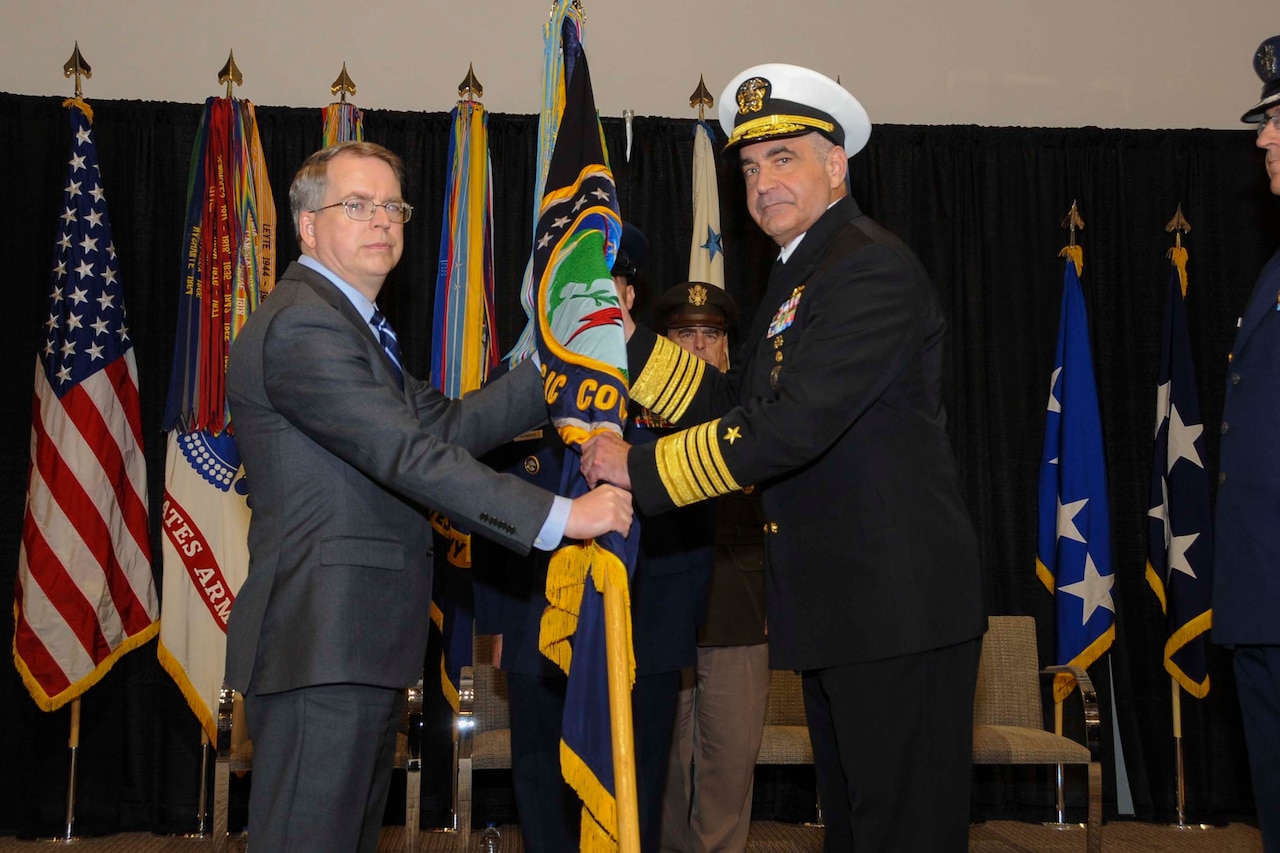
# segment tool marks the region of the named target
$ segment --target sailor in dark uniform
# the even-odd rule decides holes
[[[972,712],[981,636],[986,626],[977,540],[961,494],[941,399],[946,320],[938,295],[921,263],[903,242],[864,215],[847,191],[848,158],[864,147],[872,128],[865,110],[843,86],[809,69],[770,63],[736,75],[720,98],[720,121],[745,181],[748,212],[781,249],[758,312],[729,373],[723,375],[653,332],[637,328],[628,340],[633,399],[686,428],[650,446],[628,447],[615,437],[593,439],[584,447],[583,468],[589,479],[631,487],[639,509],[649,515],[757,484],[762,488],[766,522],[766,599],[771,667],[800,670],[829,851],[967,851],[971,779]]]

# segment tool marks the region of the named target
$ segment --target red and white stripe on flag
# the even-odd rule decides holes
[[[43,710],[53,710],[77,697],[98,681],[122,654],[149,640],[158,630],[158,606],[151,569],[147,511],[147,492],[136,366],[123,305],[123,292],[88,120],[78,105],[70,110],[73,138],[54,257],[43,340],[36,357],[29,483],[15,594],[14,660],[34,700]]]

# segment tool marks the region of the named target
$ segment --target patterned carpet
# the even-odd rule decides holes
[[[1257,829],[1241,823],[1207,830],[1180,830],[1162,825],[1124,821],[1105,824],[1103,831],[1104,850],[1114,853],[1261,853],[1262,847]],[[1083,830],[1059,831],[1035,824],[995,821],[974,826],[970,834],[970,852],[975,853],[1073,853],[1084,850]],[[0,838],[0,853],[30,853],[64,846],[80,853],[201,853],[215,849],[212,839],[189,839],[140,834],[123,834],[79,840],[70,844]],[[747,853],[821,853],[822,828],[763,821],[752,824]],[[452,833],[419,833],[416,853],[463,853]],[[408,849],[402,827],[385,827],[380,840],[379,853],[402,853]],[[503,830],[503,853],[523,853],[517,826],[506,825]],[[243,837],[235,837],[225,848],[230,853],[244,851]]]

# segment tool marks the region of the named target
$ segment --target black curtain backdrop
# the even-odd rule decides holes
[[[1188,313],[1197,365],[1211,479],[1215,480],[1226,354],[1255,275],[1280,239],[1280,203],[1271,198],[1251,132],[880,126],[851,165],[852,192],[864,209],[914,247],[939,288],[950,322],[946,401],[965,494],[981,539],[989,612],[1036,616],[1042,664],[1052,662],[1053,602],[1034,573],[1038,465],[1061,298],[1063,218],[1075,200],[1088,226],[1079,234],[1109,466],[1116,574],[1117,640],[1109,659],[1092,668],[1106,708],[1106,815],[1117,815],[1115,720],[1137,818],[1167,821],[1176,805],[1169,679],[1162,667],[1164,620],[1144,575],[1155,383],[1170,237],[1163,229],[1179,203],[1191,222]],[[163,492],[164,445],[161,425],[174,339],[187,179],[201,105],[103,100],[94,104],[94,128],[141,377],[157,590],[160,586],[158,509]],[[8,332],[0,340],[0,589],[0,636],[13,637],[13,596],[28,472],[32,379],[71,134],[60,99],[0,94],[0,225],[10,293]],[[75,826],[83,835],[126,830],[190,832],[197,822],[199,728],[172,682],[156,663],[154,642],[126,656],[84,697]],[[366,137],[404,155],[409,171],[405,195],[417,208],[406,230],[407,251],[379,300],[400,332],[410,372],[427,376],[449,128],[447,114],[366,111]],[[630,156],[621,119],[603,119],[624,217],[646,232],[653,252],[642,278],[641,319],[657,290],[687,277],[693,120],[640,117],[633,122]],[[70,711],[39,712],[6,655],[0,683],[0,835],[59,834],[64,828]],[[1187,810],[1191,820],[1217,822],[1254,813],[1234,684],[1226,652],[1212,650],[1210,696],[1183,701]],[[504,353],[526,322],[517,295],[531,241],[537,117],[494,114],[489,123],[493,175],[498,326]],[[303,158],[322,143],[319,109],[258,108],[261,136],[281,223],[277,257],[280,270],[298,254],[287,211],[288,184]],[[721,162],[719,177],[728,287],[748,317],[755,310],[775,249],[745,214],[743,184],[732,165]],[[1052,802],[1048,772],[982,769],[975,797],[975,817],[1043,817]],[[1082,805],[1082,779],[1069,778],[1072,809]],[[449,794],[423,790],[427,812]]]

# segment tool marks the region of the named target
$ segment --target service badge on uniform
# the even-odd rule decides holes
[[[772,338],[791,326],[794,321],[797,306],[804,289],[804,284],[793,290],[792,294],[779,308],[775,314],[766,332],[766,337]]]

